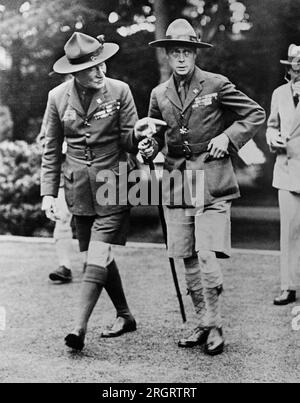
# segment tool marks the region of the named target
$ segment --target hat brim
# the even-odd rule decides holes
[[[300,65],[300,61],[298,62],[291,62],[287,60],[280,60],[280,63],[284,65],[297,66],[299,66]]]
[[[97,65],[104,62],[113,56],[117,53],[119,49],[119,45],[112,43],[104,43],[103,48],[101,52],[98,56],[93,57],[93,60],[83,63],[78,64],[74,64],[70,63],[70,62],[66,56],[64,56],[57,60],[53,67],[53,71],[59,74],[69,74],[81,71]]]
[[[214,45],[203,42],[197,42],[185,40],[175,39],[164,39],[162,40],[157,40],[149,43],[149,46],[154,47],[160,47],[164,48],[172,46],[186,46],[198,48],[210,48]]]

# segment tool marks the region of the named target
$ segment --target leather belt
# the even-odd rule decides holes
[[[118,144],[116,143],[109,143],[111,144],[106,144],[100,147],[91,147],[87,145],[85,146],[81,146],[77,147],[68,145],[67,150],[67,155],[79,159],[91,162],[93,160],[106,155],[110,155],[115,153],[119,151],[120,149]]]
[[[285,149],[278,149],[277,151],[276,149],[276,154],[281,155],[286,155],[287,154],[287,150]]]
[[[174,145],[168,144],[168,153],[170,156],[177,157],[186,157],[184,158],[189,159],[194,155],[201,154],[208,151],[207,150],[208,145],[210,142],[210,140],[204,142],[195,144],[191,144],[187,142],[182,143],[184,144],[178,145]]]

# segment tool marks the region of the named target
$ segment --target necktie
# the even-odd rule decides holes
[[[185,91],[185,81],[183,80],[182,79],[179,83],[178,88],[178,93],[183,107],[185,100],[186,96]]]
[[[93,95],[93,93],[91,91],[85,90],[83,91],[82,91],[80,95],[81,95],[81,101],[83,108],[85,111],[86,112],[88,111]]]

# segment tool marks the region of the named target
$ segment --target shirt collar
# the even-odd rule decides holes
[[[191,82],[194,75],[196,69],[194,68],[192,71],[185,76],[181,76],[175,73],[174,74],[174,81],[178,88],[178,86],[181,81],[184,81],[185,85],[187,85],[189,86]]]
[[[93,96],[98,90],[90,88],[87,88],[83,86],[75,79],[75,86],[77,91],[80,97],[81,96]]]

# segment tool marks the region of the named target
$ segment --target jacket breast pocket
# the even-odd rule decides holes
[[[68,206],[73,206],[74,202],[74,174],[72,170],[68,170],[68,169],[64,171],[64,181],[65,195],[66,201]]]
[[[208,160],[205,164],[204,167],[205,182],[210,194],[216,198],[228,196],[237,193],[239,189],[235,173],[232,165],[231,158],[229,156],[219,159]]]

